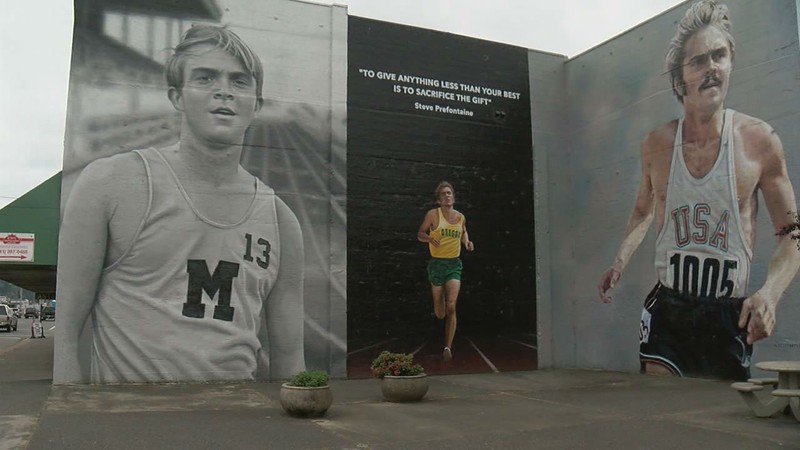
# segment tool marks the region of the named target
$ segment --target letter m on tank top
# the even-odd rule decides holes
[[[205,260],[187,260],[188,283],[186,303],[183,304],[182,314],[187,317],[194,318],[205,318],[205,306],[202,302],[202,293],[204,292],[212,299],[217,295],[217,304],[214,309],[213,319],[232,322],[235,308],[230,306],[233,283],[233,279],[237,277],[239,272],[239,264],[220,260],[212,275]]]

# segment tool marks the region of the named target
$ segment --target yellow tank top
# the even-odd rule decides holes
[[[454,224],[449,223],[442,214],[441,208],[437,208],[438,218],[438,227],[430,231],[429,237],[438,239],[440,244],[437,248],[429,244],[430,255],[434,258],[455,258],[460,256],[460,251],[461,247],[460,243],[463,230],[464,216],[460,215],[458,223]]]

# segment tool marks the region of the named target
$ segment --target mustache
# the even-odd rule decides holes
[[[699,91],[710,87],[713,85],[721,85],[721,80],[717,75],[713,74],[707,74],[704,78],[699,87]]]

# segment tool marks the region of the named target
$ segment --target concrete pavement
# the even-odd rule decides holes
[[[332,380],[334,404],[323,419],[295,419],[284,414],[278,401],[279,383],[178,384],[111,386],[51,386],[53,338],[27,340],[0,352],[0,449],[491,449],[800,449],[800,424],[787,414],[765,419],[755,419],[729,383],[703,380],[657,377],[602,371],[558,370],[430,377],[430,389],[424,401],[412,405],[382,402],[378,379]]]

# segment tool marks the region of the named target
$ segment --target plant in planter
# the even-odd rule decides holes
[[[419,401],[426,395],[428,388],[427,376],[422,366],[414,363],[412,354],[394,353],[387,351],[383,351],[372,361],[371,370],[372,376],[381,379],[381,391],[386,400],[392,402],[412,402]]]
[[[327,374],[322,371],[304,371],[295,375],[289,382],[282,384],[280,394],[281,405],[288,414],[298,417],[319,417],[325,414],[332,403],[332,393],[328,383],[329,379]]]

